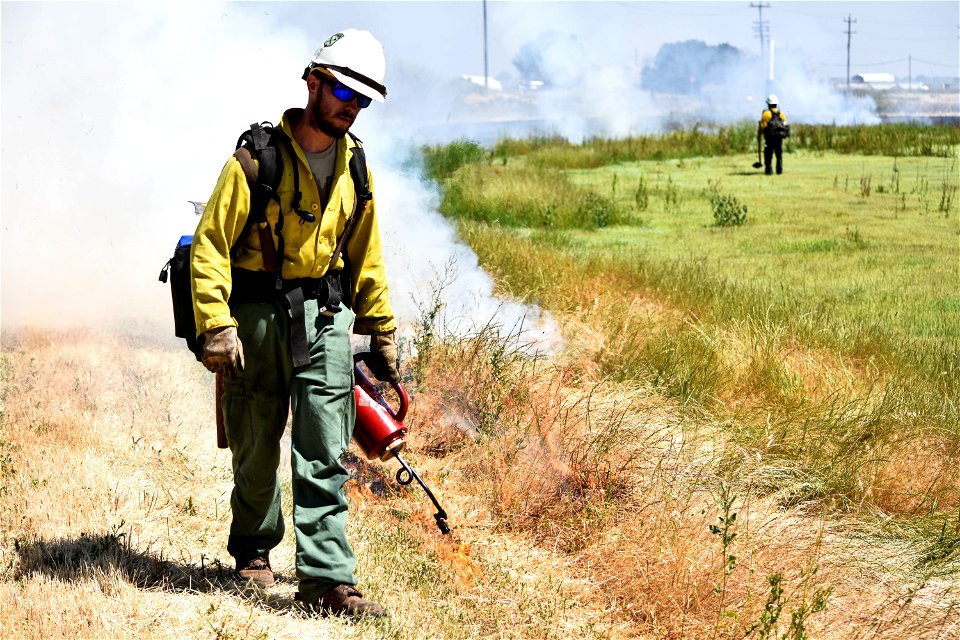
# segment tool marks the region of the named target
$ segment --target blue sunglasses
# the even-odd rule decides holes
[[[339,100],[343,102],[349,102],[356,98],[358,107],[362,109],[367,108],[372,102],[372,98],[359,93],[353,89],[340,82],[332,80],[323,76],[324,81],[331,86],[333,95]]]

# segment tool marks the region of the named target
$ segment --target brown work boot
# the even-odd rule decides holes
[[[270,566],[268,553],[248,559],[237,558],[236,571],[236,576],[245,582],[252,581],[257,587],[264,588],[274,584],[276,580]]]
[[[358,619],[363,616],[378,617],[386,616],[386,610],[378,603],[363,598],[363,594],[354,587],[346,584],[339,584],[327,590],[316,600],[312,601],[305,599],[298,593],[295,598],[310,611],[327,615],[343,615]]]

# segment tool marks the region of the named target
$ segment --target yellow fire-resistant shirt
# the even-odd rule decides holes
[[[355,144],[347,135],[337,141],[336,162],[328,201],[325,209],[304,153],[292,136],[291,123],[303,115],[303,109],[289,109],[282,117],[280,127],[291,140],[296,157],[295,166],[283,152],[283,175],[277,190],[284,210],[282,233],[284,240],[283,279],[318,278],[325,274],[337,242],[356,206],[355,191],[348,164]],[[192,287],[197,335],[221,326],[237,326],[228,306],[231,290],[231,248],[236,244],[238,251],[232,265],[252,271],[265,271],[257,225],[253,224],[245,238],[239,239],[250,211],[250,187],[238,159],[232,156],[225,165],[199,222],[191,248]],[[353,332],[360,334],[382,333],[394,330],[396,326],[389,300],[374,198],[368,204],[361,218],[356,221],[334,269],[344,269],[344,253],[351,270],[352,298],[356,319]],[[314,214],[318,221],[306,223],[293,211],[294,169],[300,172],[301,209]],[[276,247],[275,229],[281,207],[272,199],[265,210],[270,232]],[[373,181],[368,171],[372,192]]]
[[[757,133],[758,137],[762,135],[764,131],[772,119],[774,113],[778,113],[784,124],[787,124],[787,119],[784,113],[777,108],[764,110],[758,125],[758,129]]]

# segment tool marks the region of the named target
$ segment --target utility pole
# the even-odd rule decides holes
[[[485,89],[488,89],[488,80],[489,76],[488,69],[487,35],[487,5],[486,0],[483,0],[483,27],[484,49],[484,85]]]
[[[847,23],[847,62],[846,67],[847,71],[846,78],[846,90],[847,96],[849,96],[850,90],[850,59],[851,37],[854,32],[851,30],[852,24],[856,23],[856,20],[848,13],[848,17],[843,20]]]
[[[772,6],[768,3],[759,2],[761,3],[750,3],[750,8],[758,8],[758,20],[755,24],[755,30],[757,33],[760,40],[760,45],[761,59],[764,55],[765,51],[765,37],[768,31],[768,23],[763,20],[762,15],[763,8],[769,8]]]

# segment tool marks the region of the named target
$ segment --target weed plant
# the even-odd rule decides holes
[[[519,226],[552,229],[578,228],[583,229],[596,229],[623,223],[629,216],[629,209],[615,203],[608,197],[575,187],[562,171],[537,169],[524,166],[507,168],[479,163],[462,167],[454,173],[446,183],[445,195],[440,210],[445,214],[510,227]]]
[[[459,140],[445,145],[427,146],[422,149],[422,154],[425,161],[425,172],[427,177],[439,181],[447,178],[463,165],[479,163],[486,155],[484,149],[477,143],[467,140]]]
[[[714,224],[719,227],[734,226],[739,226],[745,224],[747,217],[747,206],[739,201],[735,196],[728,194],[723,194],[718,192],[711,196],[710,203],[713,210]]]

